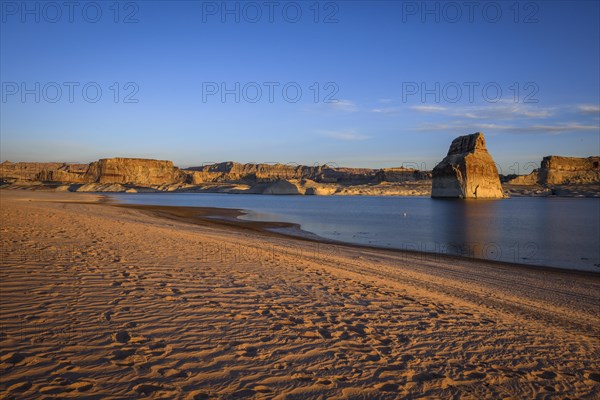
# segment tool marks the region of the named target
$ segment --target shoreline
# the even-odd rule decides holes
[[[431,184],[421,184],[389,182],[385,185],[372,183],[366,184],[319,184],[325,187],[320,191],[309,188],[308,192],[268,191],[257,190],[269,186],[269,182],[252,183],[241,181],[235,181],[219,183],[214,182],[195,185],[166,185],[144,186],[115,183],[81,183],[30,181],[0,184],[0,190],[26,190],[46,192],[103,193],[124,193],[138,194],[149,193],[173,193],[234,194],[309,196],[374,196],[397,197],[431,197]],[[520,185],[503,183],[502,187],[506,198],[600,198],[600,187],[599,183],[581,184],[567,184],[543,186],[539,185]],[[328,185],[337,187],[325,190]],[[273,180],[270,184],[278,182]]]
[[[600,392],[600,276],[538,269],[475,260],[432,256],[307,240],[259,230],[265,227],[236,228],[237,221],[210,219],[216,209],[206,210],[196,225],[185,218],[198,210],[152,210],[102,203],[102,195],[68,194],[1,191],[2,241],[0,316],[0,392],[8,398],[30,398],[40,395],[70,398],[83,395],[111,399],[145,396],[182,399],[255,397],[259,399],[308,398],[455,398],[460,394],[476,398],[595,398]],[[237,212],[229,210],[224,218],[232,218]]]
[[[212,207],[177,206],[148,205],[107,202],[105,203],[118,207],[131,208],[146,211],[150,214],[164,218],[170,218],[193,224],[213,224],[236,229],[245,229],[268,235],[269,234],[324,244],[332,244],[360,249],[370,250],[387,251],[394,253],[416,255],[425,258],[452,261],[465,261],[490,263],[513,268],[520,268],[531,269],[548,272],[553,272],[600,277],[600,272],[565,268],[543,265],[520,263],[465,256],[444,253],[392,248],[373,245],[353,243],[326,238],[302,229],[300,223],[245,220],[237,218],[246,214],[250,210]]]

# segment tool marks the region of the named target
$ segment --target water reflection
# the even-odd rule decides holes
[[[114,195],[116,199],[127,202],[146,204],[223,207],[250,210],[247,219],[289,222],[300,224],[305,230],[327,238],[355,243],[441,254],[451,254],[484,259],[595,271],[600,271],[600,199],[575,199],[517,198],[502,200],[462,200],[395,197],[279,196],[165,193],[156,194]]]
[[[501,260],[503,250],[495,234],[499,229],[496,217],[501,202],[496,200],[485,201],[449,199],[436,199],[432,211],[436,228],[433,232],[433,236],[445,253],[474,258],[483,258],[491,260]]]

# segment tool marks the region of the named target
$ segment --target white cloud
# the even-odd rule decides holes
[[[552,133],[557,134],[575,131],[593,131],[595,130],[600,131],[600,125],[587,125],[571,122],[568,123],[561,123],[553,125],[535,125],[517,128],[516,127],[517,131],[528,133]]]
[[[541,119],[550,117],[554,115],[554,109],[522,104],[490,104],[479,106],[462,106],[448,107],[436,105],[421,105],[398,107],[377,108],[371,109],[372,112],[384,114],[398,114],[406,110],[429,114],[435,114],[460,118],[473,119],[500,119],[507,120],[523,118]]]
[[[345,99],[339,99],[339,100],[331,102],[332,103],[327,103],[331,108],[338,111],[349,112],[354,112],[358,111],[358,106],[357,108],[356,104],[349,100]]]
[[[545,108],[520,104],[512,104],[508,105],[502,104],[490,104],[481,106],[462,106],[451,108],[436,106],[412,106],[411,109],[419,112],[434,113],[462,118],[475,119],[506,119],[529,118],[546,118],[553,115],[553,109],[549,108]]]
[[[375,113],[388,114],[395,114],[399,113],[404,109],[400,107],[390,107],[388,108],[377,108],[370,110]]]
[[[512,133],[537,134],[560,134],[581,131],[600,131],[600,125],[589,125],[572,122],[563,122],[554,124],[518,125],[505,125],[490,123],[471,123],[464,121],[452,121],[445,123],[424,124],[415,129],[419,131],[449,131],[468,132],[485,131],[498,131]]]
[[[421,112],[444,112],[448,109],[445,107],[439,106],[435,106],[429,105],[431,106],[426,105],[422,105],[420,106],[411,106],[410,109],[415,110]]]
[[[582,114],[591,114],[595,115],[600,114],[600,106],[596,105],[587,104],[583,104],[577,106],[578,111]]]
[[[366,140],[370,138],[370,136],[365,135],[351,131],[320,131],[319,133],[320,135],[344,141],[361,141]]]

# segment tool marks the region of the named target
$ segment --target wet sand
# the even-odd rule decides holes
[[[288,237],[269,231],[295,225],[235,220],[241,211],[182,207],[118,206],[109,203],[85,204],[103,199],[100,195],[0,191],[2,226],[0,365],[0,388],[3,398],[141,398],[367,398],[598,398],[600,388],[600,274],[529,267],[453,257],[383,250]]]

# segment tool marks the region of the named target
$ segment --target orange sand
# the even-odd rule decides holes
[[[79,202],[99,200],[99,196],[0,190],[1,209],[0,386],[1,398],[79,398],[118,399],[143,397],[196,399],[213,398],[336,399],[455,398],[599,398],[600,390],[600,275],[536,269],[499,264],[310,242],[216,224],[201,225],[153,216],[149,211]]]

